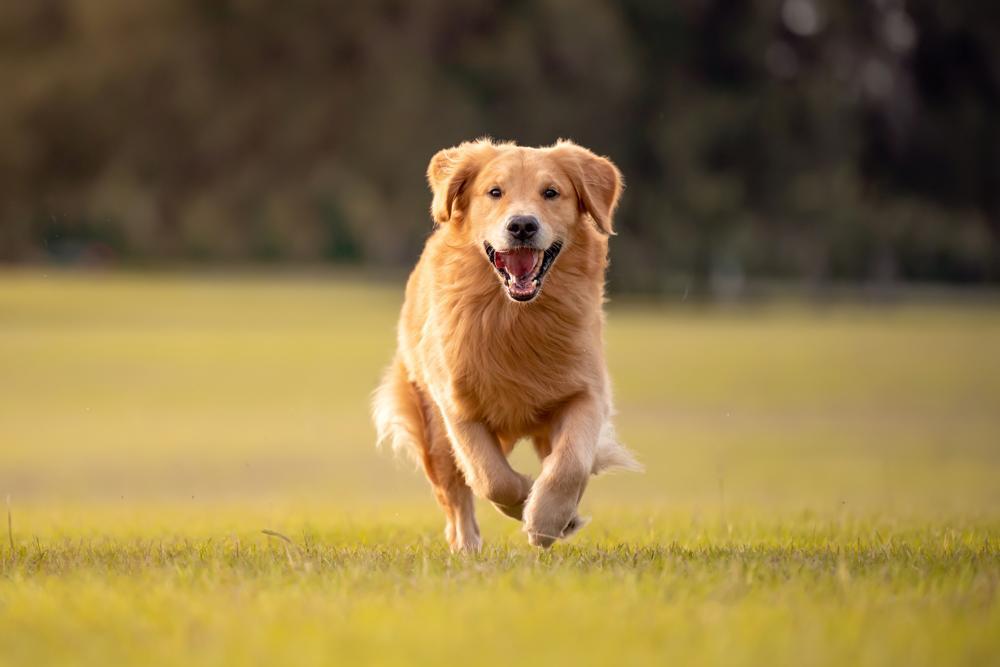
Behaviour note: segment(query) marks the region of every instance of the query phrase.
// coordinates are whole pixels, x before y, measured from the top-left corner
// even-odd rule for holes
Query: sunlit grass
[[[588,490],[583,509],[595,519],[577,539],[543,554],[529,549],[515,524],[480,506],[486,550],[471,560],[446,554],[436,507],[419,474],[373,449],[366,399],[390,353],[400,289],[341,278],[28,273],[0,273],[0,498],[11,493],[12,536],[0,521],[0,664],[442,664],[450,662],[588,664],[990,664],[1000,658],[1000,310],[984,306],[764,306],[732,309],[612,304],[607,349],[617,394],[619,433],[647,465],[647,474],[597,479]],[[528,451],[517,451],[514,461],[528,471],[538,468]]]

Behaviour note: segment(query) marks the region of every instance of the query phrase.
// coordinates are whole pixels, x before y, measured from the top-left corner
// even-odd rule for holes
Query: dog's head
[[[529,302],[540,293],[544,279],[556,263],[557,257],[573,243],[580,243],[595,234],[612,235],[612,216],[622,189],[621,174],[612,162],[568,141],[561,141],[550,147],[530,148],[483,139],[440,151],[431,159],[427,175],[433,194],[431,211],[436,224],[450,226],[450,232],[463,242],[477,245],[484,259],[491,263],[508,296],[515,301]]]

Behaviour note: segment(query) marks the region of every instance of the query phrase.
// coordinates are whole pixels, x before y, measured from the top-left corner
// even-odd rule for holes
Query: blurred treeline
[[[746,277],[811,282],[920,280],[975,283],[1000,281],[1000,3],[986,0],[665,0],[504,2],[481,0],[334,2],[326,0],[16,0],[0,4],[0,257],[8,261],[333,261],[401,267],[414,259],[430,226],[424,169],[434,150],[485,134],[535,145],[569,137],[615,159],[628,181],[613,249],[615,287],[656,291],[682,280],[695,288],[739,286]]]

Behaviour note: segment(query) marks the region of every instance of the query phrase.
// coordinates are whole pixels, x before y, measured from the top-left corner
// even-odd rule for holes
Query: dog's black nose
[[[510,217],[507,226],[507,230],[513,238],[519,241],[526,241],[535,235],[539,228],[539,224],[535,216],[521,215]]]

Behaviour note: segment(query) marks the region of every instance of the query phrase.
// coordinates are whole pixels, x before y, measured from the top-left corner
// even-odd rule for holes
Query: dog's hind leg
[[[425,473],[433,488],[436,498],[447,516],[446,537],[453,552],[475,552],[480,550],[482,542],[478,525],[476,521],[473,493],[456,464],[443,422],[435,406],[427,403],[425,411],[428,415],[427,426],[427,449],[424,460]]]
[[[478,551],[482,544],[474,512],[473,494],[455,463],[442,420],[435,406],[424,398],[421,392],[409,379],[402,363],[397,359],[386,373],[373,398],[373,416],[380,444],[389,444],[398,453],[405,454],[420,463],[446,516],[447,522],[445,534],[452,551]]]

